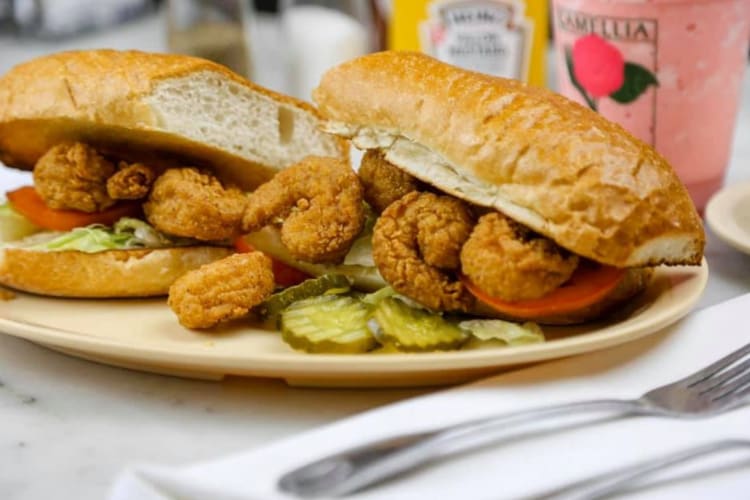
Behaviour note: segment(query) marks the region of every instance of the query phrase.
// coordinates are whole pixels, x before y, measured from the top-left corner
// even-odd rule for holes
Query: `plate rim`
[[[721,214],[727,213],[736,203],[747,198],[750,199],[750,180],[725,186],[713,195],[706,206],[705,213],[705,220],[715,234],[724,242],[730,246],[743,253],[750,254],[750,237],[745,239],[737,238],[737,224],[734,218],[727,218],[721,217]]]
[[[325,368],[320,375],[329,376],[357,373],[363,376],[377,374],[423,374],[429,372],[483,369],[517,365],[606,349],[613,346],[629,342],[656,332],[678,321],[691,311],[706,289],[709,273],[708,263],[704,257],[701,266],[692,267],[664,268],[666,273],[674,269],[689,269],[693,271],[690,279],[698,279],[690,294],[681,303],[657,314],[644,329],[636,316],[630,329],[615,328],[624,322],[617,322],[589,332],[543,343],[505,348],[423,353],[369,354],[346,355],[326,354],[309,354],[292,351],[288,353],[264,353],[259,356],[245,352],[229,355],[208,351],[198,354],[193,343],[185,345],[190,347],[179,351],[158,345],[148,349],[115,339],[90,335],[26,321],[20,321],[0,316],[0,332],[25,339],[38,344],[72,349],[95,355],[121,359],[156,367],[190,365],[194,370],[232,375],[239,374],[238,369],[262,376],[285,378]],[[674,286],[669,286],[658,294],[668,293]],[[299,359],[306,360],[299,367]],[[359,363],[363,359],[367,359],[367,363]]]

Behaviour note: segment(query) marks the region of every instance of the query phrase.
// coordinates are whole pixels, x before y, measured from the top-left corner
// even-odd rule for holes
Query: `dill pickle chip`
[[[260,315],[265,319],[271,321],[278,319],[278,315],[286,308],[295,302],[312,297],[329,294],[347,293],[350,289],[351,285],[346,276],[338,274],[328,274],[317,278],[308,279],[297,285],[289,287],[272,295],[265,300],[258,308]]]
[[[312,353],[361,353],[369,351],[378,345],[367,325],[370,313],[369,308],[359,300],[348,296],[332,295],[321,295],[293,303],[280,314],[280,326],[283,338],[292,348]]]
[[[384,298],[378,304],[374,312],[374,318],[380,327],[379,336],[385,345],[391,344],[401,351],[425,351],[458,349],[466,341],[468,334],[455,325],[447,321],[440,315],[421,309],[413,308],[397,299],[393,298]]]

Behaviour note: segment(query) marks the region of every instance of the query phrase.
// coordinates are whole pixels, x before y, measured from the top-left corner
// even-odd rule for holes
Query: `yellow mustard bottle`
[[[396,50],[416,50],[424,52],[450,64],[492,75],[517,79],[538,86],[545,85],[546,56],[548,29],[547,21],[548,0],[393,0],[393,8],[389,31],[389,48]]]

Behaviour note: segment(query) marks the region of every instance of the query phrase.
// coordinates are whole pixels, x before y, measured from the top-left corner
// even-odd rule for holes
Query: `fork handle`
[[[522,424],[535,423],[554,417],[591,413],[608,413],[620,416],[630,414],[647,412],[648,408],[637,400],[601,399],[559,404],[529,409],[476,420],[447,427],[438,431],[431,437],[411,446],[412,448],[421,447],[423,453],[429,453],[431,459],[436,459],[474,449],[497,441]]]
[[[462,423],[423,433],[406,435],[375,442],[318,460],[284,475],[279,484],[282,490],[307,498],[345,495],[443,457],[477,448],[497,441],[521,424],[562,415],[599,412],[606,412],[618,415],[650,413],[649,407],[640,400],[594,400],[554,405],[500,415]]]
[[[750,449],[750,440],[731,439],[704,444],[640,463],[611,471],[569,484],[541,494],[526,498],[525,500],[597,500],[610,497],[619,492],[624,488],[633,485],[634,481],[645,478],[656,472],[709,455],[722,451],[736,449]]]

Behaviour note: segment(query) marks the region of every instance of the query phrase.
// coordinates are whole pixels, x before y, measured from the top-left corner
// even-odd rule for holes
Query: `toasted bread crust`
[[[15,67],[0,80],[0,124],[15,120],[68,118],[89,120],[94,123],[107,123],[138,128],[158,125],[158,118],[146,108],[137,106],[139,96],[149,95],[159,81],[183,76],[202,71],[214,72],[273,99],[318,114],[310,104],[259,86],[237,75],[224,66],[199,58],[181,55],[148,53],[137,51],[93,50],[62,52],[35,59]]]
[[[686,190],[664,158],[620,127],[594,112],[545,89],[528,87],[518,82],[463,70],[414,52],[383,52],[356,59],[328,71],[313,96],[333,132],[353,138],[357,145],[385,150],[386,158],[422,180],[469,202],[493,207],[577,254],[602,263],[622,267],[663,264],[700,264],[705,243],[702,224]]]
[[[171,284],[186,272],[231,254],[232,250],[227,248],[203,246],[160,249],[115,250],[96,253],[86,253],[74,251],[47,252],[8,247],[0,250],[0,284],[22,291],[52,296],[86,298],[142,297],[166,295]]]
[[[0,79],[0,160],[8,166],[24,169],[32,169],[37,159],[52,146],[65,141],[80,141],[87,142],[104,151],[132,160],[150,159],[169,161],[186,159],[192,164],[209,166],[230,172],[232,179],[250,188],[268,179],[281,166],[263,164],[240,155],[170,131],[163,126],[162,118],[148,99],[161,82],[206,73],[216,74],[223,82],[232,82],[282,105],[295,108],[319,118],[317,110],[308,103],[272,91],[254,84],[222,66],[203,59],[180,55],[147,53],[136,51],[95,50],[63,52],[39,58],[17,66]],[[348,147],[345,141],[337,139],[336,146],[341,157],[347,157]]]

